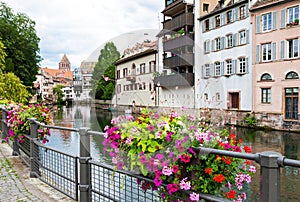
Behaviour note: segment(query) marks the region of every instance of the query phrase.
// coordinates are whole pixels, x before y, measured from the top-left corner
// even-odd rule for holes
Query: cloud
[[[15,0],[1,0],[16,12],[25,13],[31,19],[36,22],[36,28],[37,34],[40,38],[40,53],[43,59],[40,65],[44,67],[57,68],[63,54],[67,54],[73,68],[80,66],[81,61],[87,59],[91,53],[101,45],[113,38],[124,33],[140,29],[158,29],[160,20],[158,17],[164,6],[164,2],[156,0],[146,0],[142,1],[138,0],[112,0],[110,1],[96,0]]]

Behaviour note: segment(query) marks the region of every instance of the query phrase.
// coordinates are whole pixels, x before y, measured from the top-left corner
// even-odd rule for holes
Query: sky
[[[108,1],[100,0],[0,0],[6,3],[8,7],[12,8],[14,13],[25,13],[31,20],[35,21],[37,34],[40,39],[40,54],[43,60],[40,64],[41,67],[58,68],[58,64],[64,54],[66,54],[71,64],[72,69],[79,67],[82,61],[87,59],[89,55],[99,47],[107,42],[111,39],[123,34],[137,30],[148,29],[161,29],[160,21],[162,21],[161,12],[164,7],[164,0],[112,0]]]

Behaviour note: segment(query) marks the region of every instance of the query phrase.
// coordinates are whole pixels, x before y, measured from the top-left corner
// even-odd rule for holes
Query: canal
[[[293,133],[278,131],[260,131],[243,128],[228,128],[229,132],[237,134],[243,141],[245,143],[251,146],[254,153],[266,151],[275,151],[280,153],[286,157],[292,159],[296,159],[300,160],[300,133]],[[65,106],[54,111],[53,116],[55,125],[74,128],[87,127],[95,131],[103,131],[103,128],[110,123],[110,120],[114,117],[119,115],[105,110],[97,110],[88,106],[79,106],[75,105],[71,107]],[[300,169],[291,167],[287,167],[281,170],[281,201],[299,201],[300,197]],[[79,134],[74,132],[53,130],[52,129],[48,144],[46,145],[60,150],[70,154],[79,155]],[[107,156],[102,155],[102,142],[103,138],[98,136],[92,136],[91,141],[91,154],[94,159],[105,162],[107,161]],[[259,201],[260,196],[259,195],[259,169],[258,169],[247,195],[250,196],[247,201]]]

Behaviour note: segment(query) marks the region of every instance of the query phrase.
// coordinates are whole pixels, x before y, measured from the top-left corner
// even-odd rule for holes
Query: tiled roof
[[[66,55],[65,53],[60,62],[61,63],[66,63],[70,64],[70,63]]]

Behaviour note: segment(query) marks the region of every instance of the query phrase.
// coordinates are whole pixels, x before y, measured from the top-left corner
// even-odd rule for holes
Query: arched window
[[[286,79],[299,79],[299,76],[296,72],[292,71],[286,74]]]
[[[136,66],[134,62],[132,65],[132,69],[131,67],[132,70],[131,75],[136,75],[136,69],[135,71]]]
[[[270,74],[266,73],[264,73],[261,77],[261,81],[273,80],[272,79],[272,78]]]

